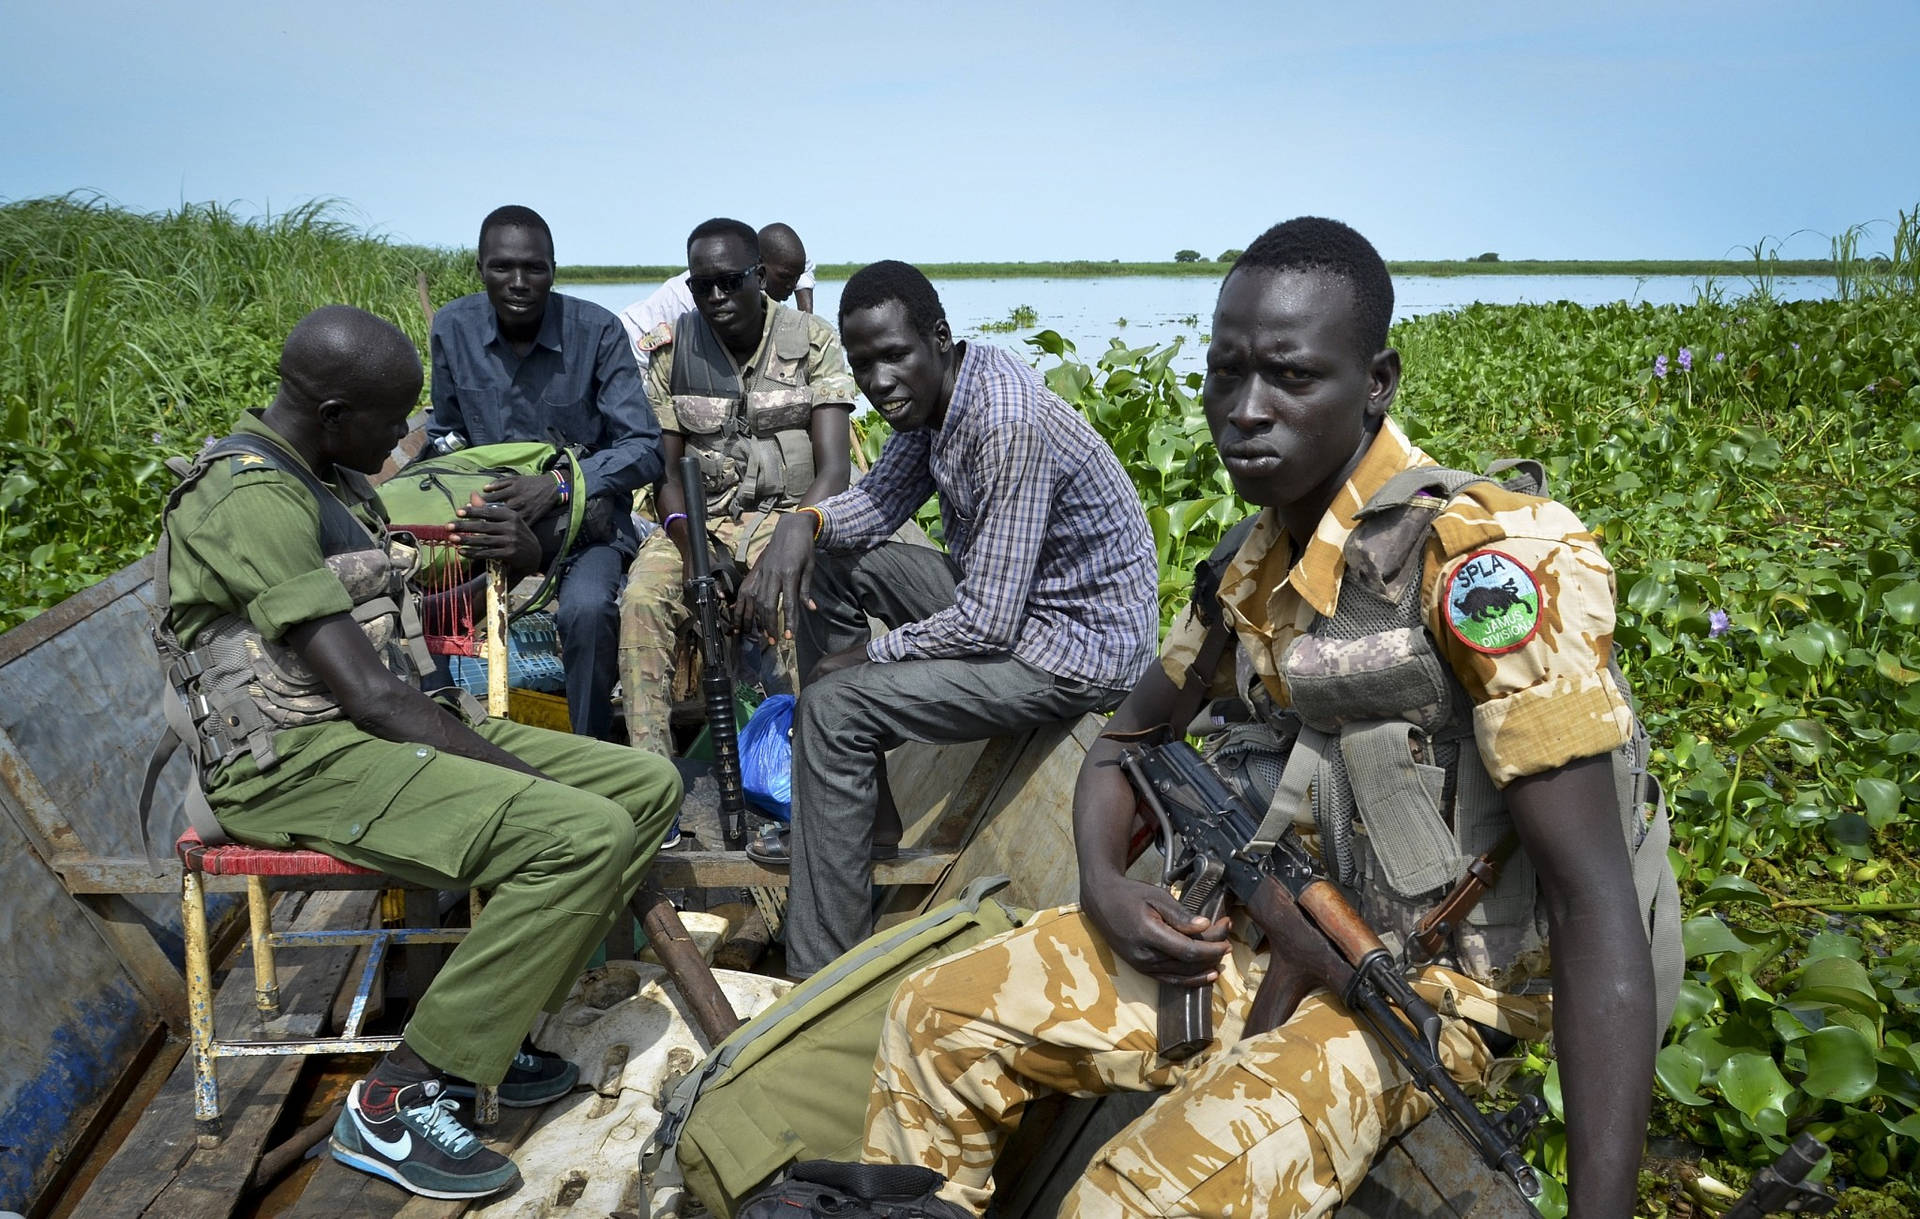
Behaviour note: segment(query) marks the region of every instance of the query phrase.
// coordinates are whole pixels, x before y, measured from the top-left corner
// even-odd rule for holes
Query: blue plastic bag
[[[795,698],[790,694],[776,694],[766,699],[740,730],[738,741],[745,797],[754,807],[782,822],[791,822],[791,733]]]

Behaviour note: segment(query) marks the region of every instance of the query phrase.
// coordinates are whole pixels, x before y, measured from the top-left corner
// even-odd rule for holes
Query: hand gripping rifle
[[[1438,1056],[1441,1017],[1410,987],[1379,939],[1333,884],[1323,876],[1290,827],[1267,852],[1249,848],[1261,820],[1186,742],[1130,748],[1120,761],[1123,771],[1158,824],[1169,877],[1182,881],[1181,903],[1196,914],[1216,910],[1222,888],[1243,906],[1267,937],[1271,958],[1247,1020],[1245,1036],[1264,1032],[1285,1022],[1308,992],[1324,986],[1360,1017],[1490,1167],[1508,1176],[1529,1201],[1542,1195],[1539,1180],[1520,1150],[1545,1108],[1538,1097],[1529,1097],[1498,1118],[1483,1114],[1446,1071]],[[1161,985],[1158,1015],[1161,1055],[1175,1060],[1193,1055],[1213,1039],[1209,988]]]
[[[743,850],[746,839],[746,806],[739,750],[727,637],[721,622],[720,592],[712,567],[706,523],[706,494],[698,457],[689,455],[681,458],[680,473],[693,574],[685,583],[685,600],[698,626],[702,663],[701,689],[714,760],[714,772],[719,790],[721,827],[728,851]]]

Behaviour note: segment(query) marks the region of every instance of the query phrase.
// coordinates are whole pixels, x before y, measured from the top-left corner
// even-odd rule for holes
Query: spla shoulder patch
[[[1466,556],[1454,570],[1446,585],[1445,612],[1449,629],[1462,643],[1476,651],[1495,656],[1526,645],[1538,630],[1541,606],[1538,585],[1528,568],[1510,555],[1493,549],[1482,549]]]

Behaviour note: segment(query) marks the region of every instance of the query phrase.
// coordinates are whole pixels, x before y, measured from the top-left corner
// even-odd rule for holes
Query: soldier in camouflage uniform
[[[777,303],[764,294],[757,234],[742,222],[716,218],[694,229],[687,247],[695,310],[650,331],[638,344],[650,357],[646,386],[662,425],[666,473],[656,501],[665,528],[650,536],[633,561],[622,601],[620,664],[629,740],[635,747],[670,756],[669,714],[676,631],[688,618],[681,587],[691,564],[678,462],[685,452],[700,455],[707,492],[706,510],[717,571],[743,572],[757,560],[781,514],[844,491],[850,478],[850,411],[855,389],[838,337],[826,321]],[[781,648],[780,672],[793,683],[794,663],[791,643]],[[702,377],[689,376],[689,345],[706,356]]]
[[[922,1163],[948,1175],[945,1197],[983,1212],[994,1160],[1030,1101],[1053,1090],[1079,1095],[1167,1088],[1168,1094],[1097,1153],[1062,1213],[1078,1215],[1324,1215],[1360,1184],[1380,1147],[1429,1112],[1431,1102],[1333,996],[1317,991],[1279,1028],[1241,1040],[1251,996],[1268,964],[1240,921],[1193,918],[1164,890],[1123,875],[1135,799],[1115,763],[1131,737],[1186,724],[1206,697],[1237,692],[1256,708],[1286,710],[1302,636],[1334,612],[1349,570],[1344,549],[1361,507],[1397,472],[1432,464],[1388,417],[1401,366],[1386,342],[1392,285],[1374,248],[1345,225],[1309,218],[1278,225],[1249,247],[1221,287],[1203,399],[1215,442],[1240,494],[1264,511],[1222,574],[1218,605],[1237,642],[1212,672],[1196,672],[1207,632],[1191,605],[1082,768],[1074,809],[1083,904],[1041,914],[1025,926],[915,975],[897,991],[878,1055],[865,1152],[868,1161]],[[1426,637],[1472,705],[1462,773],[1475,756],[1503,800],[1539,895],[1504,937],[1456,935],[1454,949],[1413,975],[1415,986],[1446,1019],[1442,1062],[1469,1091],[1497,1085],[1501,1069],[1491,1046],[1555,1034],[1566,1106],[1574,1215],[1629,1216],[1650,1098],[1655,1027],[1652,959],[1617,809],[1610,759],[1632,728],[1631,711],[1607,672],[1613,625],[1613,575],[1593,536],[1563,506],[1482,482],[1456,496],[1425,533],[1418,589]],[[1158,983],[1212,986],[1216,1042],[1184,1064],[1158,1058],[1154,1001]],[[1358,895],[1363,910],[1385,885],[1367,874]]]

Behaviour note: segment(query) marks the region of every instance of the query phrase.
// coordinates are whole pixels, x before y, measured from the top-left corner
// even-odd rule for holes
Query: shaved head
[[[787,224],[775,223],[762,228],[757,234],[759,257],[764,268],[764,288],[769,298],[783,302],[792,296],[807,267],[805,248],[796,232]]]
[[[404,397],[409,401],[416,400],[424,378],[417,350],[406,334],[391,322],[349,305],[328,305],[312,311],[296,324],[284,343],[279,363],[280,395],[287,403],[310,411],[331,398],[358,404]]]
[[[757,235],[762,259],[785,259],[804,264],[806,257],[805,247],[796,231],[785,223],[772,223],[759,230]]]

